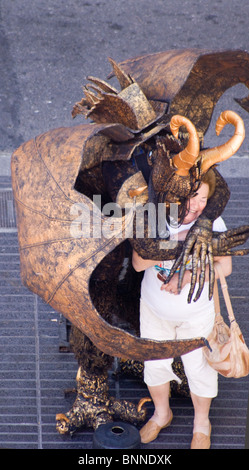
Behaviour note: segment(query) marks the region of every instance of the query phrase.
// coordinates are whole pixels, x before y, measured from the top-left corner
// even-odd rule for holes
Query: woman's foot
[[[155,412],[154,414],[150,420],[146,423],[140,431],[141,444],[142,443],[148,443],[156,439],[158,435],[161,430],[167,427],[171,424],[173,418],[173,414],[171,409],[170,408],[169,416],[167,420],[163,420],[163,419],[158,417]]]
[[[210,423],[206,426],[194,426],[193,438],[191,444],[191,449],[209,449],[211,445],[211,438],[210,440],[211,432],[211,425]]]

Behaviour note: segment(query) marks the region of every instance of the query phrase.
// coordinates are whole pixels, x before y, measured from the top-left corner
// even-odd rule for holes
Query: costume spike
[[[93,106],[97,103],[99,102],[99,98],[85,86],[86,87],[83,87],[84,92],[87,103],[91,106]]]
[[[122,70],[119,66],[113,59],[109,58],[108,59],[113,68],[114,73],[118,80],[122,89],[126,88],[134,82],[131,77],[124,72]]]
[[[115,88],[111,86],[106,82],[103,80],[96,78],[97,77],[88,76],[87,79],[96,85],[103,91],[107,93],[119,94],[118,93],[118,92]]]

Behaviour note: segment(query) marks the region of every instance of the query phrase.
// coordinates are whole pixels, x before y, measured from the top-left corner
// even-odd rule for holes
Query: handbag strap
[[[213,295],[214,301],[215,313],[216,315],[220,315],[220,303],[219,299],[218,284],[216,279],[215,278],[214,285],[214,290]]]
[[[235,320],[235,318],[231,302],[228,290],[228,286],[220,264],[218,261],[216,264],[215,262],[215,267],[218,273],[221,287],[225,302],[227,309],[228,315],[230,322],[230,323]],[[214,294],[215,296],[215,292],[214,290]],[[215,297],[214,300],[215,302]]]

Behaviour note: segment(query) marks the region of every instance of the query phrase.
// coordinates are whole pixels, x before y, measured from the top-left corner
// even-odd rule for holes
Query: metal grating
[[[17,227],[16,222],[16,218],[14,205],[12,189],[10,188],[5,188],[0,190],[0,229],[1,231],[5,231],[9,229],[15,229],[15,232]]]

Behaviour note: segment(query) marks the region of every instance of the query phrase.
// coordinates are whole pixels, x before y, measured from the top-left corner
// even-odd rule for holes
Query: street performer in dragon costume
[[[12,156],[12,172],[13,190],[17,212],[22,282],[71,322],[71,346],[79,364],[77,379],[77,397],[71,410],[64,414],[57,414],[57,430],[62,433],[72,433],[82,426],[96,427],[117,418],[136,423],[144,422],[146,413],[142,402],[137,405],[125,400],[118,400],[109,396],[107,374],[114,357],[138,361],[177,357],[206,345],[206,338],[200,337],[177,341],[154,341],[139,337],[139,316],[138,311],[141,276],[137,276],[131,265],[132,248],[144,259],[175,260],[168,282],[179,267],[179,288],[180,290],[189,255],[193,260],[193,271],[188,300],[192,301],[195,285],[199,284],[194,300],[198,302],[206,280],[204,275],[206,256],[209,264],[209,299],[213,296],[214,273],[213,256],[242,255],[247,250],[231,250],[246,241],[249,235],[249,226],[244,226],[218,233],[212,230],[213,222],[223,211],[229,199],[229,189],[215,165],[226,160],[236,153],[244,139],[244,127],[242,119],[232,111],[223,112],[217,122],[217,134],[229,123],[236,129],[227,143],[213,149],[203,149],[203,142],[216,102],[226,89],[241,81],[248,86],[249,66],[248,53],[241,51],[227,51],[221,52],[188,50],[164,52],[126,61],[120,64],[110,61],[121,88],[121,92],[103,80],[89,76],[90,84],[84,88],[84,98],[73,108],[73,117],[82,113],[93,123],[52,130],[23,144]],[[136,211],[149,202],[155,205],[177,204],[179,217],[183,217],[188,200],[196,193],[207,171],[211,172],[215,181],[215,190],[202,213],[189,232],[186,240],[173,245],[167,237],[158,231],[150,238],[148,213],[144,212],[144,237],[136,237]],[[72,236],[72,226],[75,222],[74,206],[81,203],[82,221],[89,212],[96,215],[94,195],[101,195],[101,210],[105,204],[114,203],[123,210],[130,203],[131,209],[128,216],[120,215],[118,229],[113,218],[113,232],[111,237]],[[124,258],[129,260],[124,283],[119,291],[119,276],[124,264]],[[99,218],[104,223],[109,219],[100,209]],[[240,105],[249,110],[247,100],[243,99]],[[200,276],[196,275],[200,261]],[[127,238],[126,233],[135,233]]]

